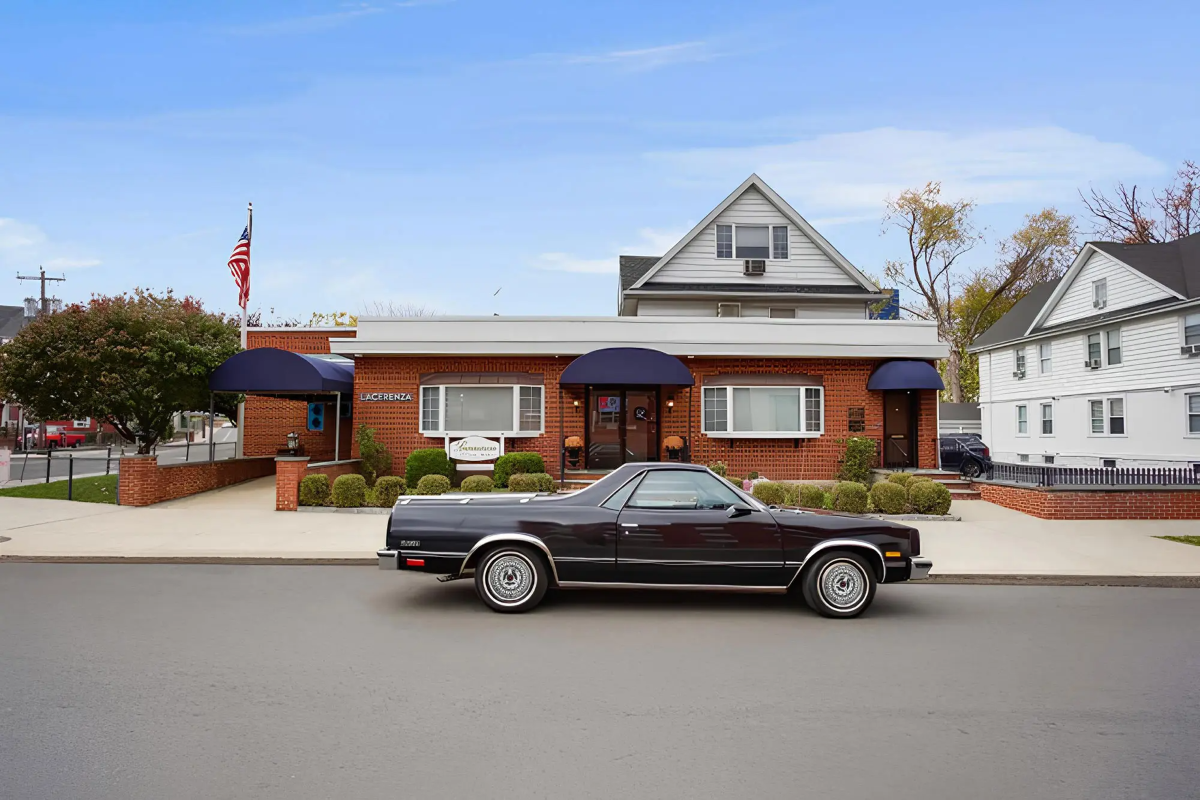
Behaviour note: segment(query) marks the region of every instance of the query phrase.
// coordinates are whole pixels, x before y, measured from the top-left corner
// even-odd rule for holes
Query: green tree
[[[240,350],[238,321],[204,311],[197,299],[176,297],[169,291],[163,296],[138,289],[132,295],[96,296],[90,301],[35,320],[0,350],[0,392],[24,406],[32,416],[44,419],[93,417],[110,424],[127,440],[138,442],[138,453],[146,453],[170,431],[173,413],[209,409],[208,378],[218,365]]]

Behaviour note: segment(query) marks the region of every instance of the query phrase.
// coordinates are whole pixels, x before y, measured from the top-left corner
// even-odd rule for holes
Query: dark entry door
[[[884,463],[886,467],[899,468],[916,466],[915,441],[915,413],[914,397],[912,391],[884,391]]]
[[[587,468],[597,470],[614,469],[628,462],[657,461],[659,448],[658,415],[658,388],[588,387]]]
[[[704,472],[680,470],[656,470],[648,472],[618,515],[617,568],[619,581],[632,583],[755,586],[781,586],[787,583],[783,561],[782,543],[778,527],[769,512],[756,509],[731,517],[729,508],[742,502],[721,480]]]

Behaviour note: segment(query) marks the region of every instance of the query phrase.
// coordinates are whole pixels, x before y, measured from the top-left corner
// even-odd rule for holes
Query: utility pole
[[[46,285],[47,281],[58,282],[65,282],[66,277],[48,277],[43,267],[39,267],[40,276],[25,276],[17,275],[17,279],[21,281],[32,280],[40,281],[40,299],[37,317],[47,316],[50,312],[49,299],[46,293]]]

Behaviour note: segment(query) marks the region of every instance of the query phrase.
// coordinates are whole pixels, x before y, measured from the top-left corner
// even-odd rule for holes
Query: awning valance
[[[268,395],[302,395],[343,393],[348,394],[354,392],[354,366],[352,362],[339,361],[272,348],[254,348],[234,355],[219,366],[210,377],[210,391]]]
[[[656,350],[645,348],[620,347],[596,350],[577,357],[565,369],[560,379],[560,384],[589,385],[653,385],[692,386],[694,382],[690,371],[678,358]]]
[[[944,390],[944,384],[936,368],[927,362],[914,360],[895,360],[879,365],[868,379],[867,390]]]

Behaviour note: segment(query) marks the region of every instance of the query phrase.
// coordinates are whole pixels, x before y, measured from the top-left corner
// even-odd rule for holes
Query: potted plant
[[[668,460],[682,460],[681,457],[685,444],[683,438],[675,435],[664,437],[663,445],[667,453]]]
[[[564,447],[566,452],[568,468],[575,469],[580,469],[582,465],[582,452],[584,445],[583,439],[578,436],[568,436],[564,441]]]

